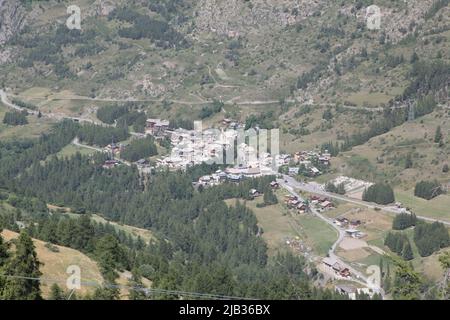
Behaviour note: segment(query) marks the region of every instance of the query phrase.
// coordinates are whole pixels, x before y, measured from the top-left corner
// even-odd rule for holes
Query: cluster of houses
[[[218,185],[225,181],[227,181],[228,177],[227,173],[221,170],[217,170],[216,172],[210,175],[206,175],[199,178],[198,182],[195,183],[196,186],[209,187]]]
[[[335,219],[334,222],[337,226],[345,228],[345,227],[356,228],[362,224],[362,221],[360,220],[354,219],[350,220],[344,217],[339,217]]]
[[[235,136],[230,131],[218,133],[216,130],[195,131],[180,128],[169,132],[172,147],[172,151],[170,155],[164,158],[159,160],[157,165],[175,169],[185,169],[190,166],[218,159],[224,155],[224,150],[231,148],[234,144]]]
[[[315,177],[321,175],[322,173],[316,166],[317,163],[321,164],[321,165],[326,167],[330,166],[331,162],[331,154],[326,151],[324,153],[320,153],[315,151],[301,151],[295,153],[293,159],[289,158],[288,164],[293,164],[294,162],[295,166],[289,166],[288,170],[288,174],[292,176],[297,176],[300,172],[300,168],[304,168],[302,172],[304,174],[311,177]]]
[[[308,205],[303,201],[299,199],[298,198],[298,197],[291,195],[285,195],[285,197],[284,201],[288,208],[297,210],[300,214],[307,212],[308,208]]]
[[[359,239],[364,237],[367,235],[366,234],[356,229],[364,223],[360,220],[356,219],[350,220],[344,217],[339,217],[334,220],[334,225],[335,223],[338,227],[345,228],[345,232],[346,236]]]
[[[121,144],[112,143],[108,145],[104,148],[104,150],[105,152],[111,155],[111,157],[118,156],[123,149],[123,145]]]
[[[204,163],[219,163],[236,164],[233,168],[227,169],[227,174],[232,176],[231,180],[238,181],[246,177],[254,177],[274,174],[274,158],[270,153],[259,152],[252,147],[245,143],[240,143],[235,153],[235,143],[238,133],[230,130],[225,131],[216,129],[207,129],[202,131],[190,130],[180,128],[175,130],[166,130],[165,133],[170,135],[170,139],[172,147],[171,154],[161,159],[157,159],[157,167],[165,167],[176,170],[180,169],[184,171],[187,167]],[[275,160],[278,159],[284,155],[276,155]],[[233,157],[236,152],[237,158]]]
[[[326,150],[322,153],[314,151],[304,151],[296,152],[294,155],[294,160],[296,164],[299,164],[310,165],[314,159],[317,159],[319,163],[325,166],[329,166],[331,163],[331,154]]]
[[[349,269],[343,266],[334,258],[328,257],[327,257],[322,260],[322,261],[325,266],[330,269],[334,271],[336,275],[338,275],[344,278],[349,278],[351,275],[351,273]]]
[[[310,199],[310,203],[316,207],[319,212],[325,211],[326,210],[330,210],[334,208],[335,206],[333,202],[328,198],[326,197],[322,197],[315,195],[311,195],[309,199]]]

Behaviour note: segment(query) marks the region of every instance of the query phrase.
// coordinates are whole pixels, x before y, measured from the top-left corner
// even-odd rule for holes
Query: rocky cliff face
[[[25,24],[25,19],[26,13],[24,9],[21,5],[19,0],[0,0],[0,45],[3,44],[11,38],[15,34],[21,30]]]
[[[253,32],[261,32],[268,31],[273,32],[289,25],[294,25],[309,17],[319,15],[333,7],[327,0],[253,0],[249,1],[235,0],[200,0],[196,2],[195,23],[197,32],[212,32],[222,35],[235,36],[236,34],[243,35]],[[436,0],[410,0],[395,8],[381,7],[381,22],[388,41],[397,42],[415,30],[417,26],[424,22],[424,16]],[[339,13],[356,18],[359,23],[365,23],[366,15],[366,6],[357,7],[353,1],[345,1],[339,9]]]
[[[266,29],[270,30],[279,29],[296,23],[304,17],[312,15],[316,11],[324,4],[324,0],[292,0],[270,1],[255,0],[253,1],[231,0],[199,0],[197,6],[198,9],[195,14],[196,27],[198,32],[213,32],[222,35],[234,36],[238,34],[243,35],[253,31],[256,32]]]

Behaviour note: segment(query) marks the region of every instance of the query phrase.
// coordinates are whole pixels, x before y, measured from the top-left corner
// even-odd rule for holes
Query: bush
[[[58,247],[50,243],[46,243],[45,246],[49,251],[56,253],[60,252],[60,251]]]
[[[392,251],[396,253],[400,256],[405,260],[411,260],[414,258],[411,245],[410,242],[408,238],[405,234],[401,233],[397,233],[389,232],[386,237],[385,240],[384,244]]]

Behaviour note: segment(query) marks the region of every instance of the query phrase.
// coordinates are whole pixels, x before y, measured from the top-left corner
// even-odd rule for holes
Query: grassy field
[[[372,106],[377,107],[381,104],[383,103],[387,103],[393,96],[385,94],[386,93],[376,92],[371,93],[367,92],[359,92],[351,95],[347,97],[347,101],[348,101],[355,104],[359,106]]]
[[[420,198],[414,196],[414,191],[412,190],[405,191],[401,190],[395,190],[395,194],[396,200],[400,202],[406,206],[412,209],[412,211],[419,215],[443,220],[450,221],[450,195],[441,195],[431,200],[427,200]]]
[[[127,225],[125,225],[114,222],[109,221],[98,215],[93,214],[95,215],[92,215],[92,219],[97,222],[105,224],[108,223],[114,227],[117,231],[123,231],[128,234],[135,238],[141,237],[144,242],[148,243],[152,240],[156,240],[156,239],[150,230],[135,227]]]
[[[301,226],[305,237],[305,240],[311,244],[315,252],[322,256],[325,256],[333,244],[337,239],[337,232],[329,225],[316,217],[304,215],[300,215],[295,218]]]
[[[319,255],[325,256],[328,251],[337,238],[337,232],[330,226],[321,220],[313,216],[301,215],[291,212],[281,202],[285,193],[285,190],[278,190],[276,193],[280,202],[276,205],[260,208],[256,207],[258,203],[262,203],[262,197],[258,198],[253,201],[247,201],[246,204],[254,213],[257,218],[259,225],[263,228],[264,232],[262,236],[267,243],[269,248],[269,254],[273,254],[282,247],[285,246],[285,241],[289,238],[299,237]],[[236,199],[231,199],[226,201],[228,205],[234,205]]]
[[[79,266],[81,270],[81,282],[91,282],[93,286],[82,285],[80,290],[75,292],[79,296],[94,293],[96,286],[103,284],[103,278],[96,262],[89,257],[79,251],[66,247],[55,245],[58,251],[54,252],[49,249],[45,246],[45,242],[39,240],[33,239],[38,259],[42,263],[40,270],[42,273],[41,279],[48,279],[45,281],[41,282],[41,288],[44,298],[48,298],[50,294],[50,289],[53,283],[57,283],[62,289],[66,289],[65,285],[68,275],[66,271],[69,266],[74,265]],[[129,271],[125,270],[118,273],[117,284],[127,286],[132,274]],[[18,237],[18,233],[13,232],[5,229],[1,234],[7,242]],[[120,299],[124,300],[128,299],[129,290],[125,288],[120,288]],[[144,277],[142,280],[144,286],[151,287],[152,282]]]
[[[40,135],[44,132],[49,130],[53,122],[49,121],[48,119],[38,118],[34,116],[28,116],[27,118],[29,123],[27,125],[19,126],[12,126],[4,124],[3,121],[4,116],[7,111],[11,110],[5,106],[0,102],[0,140],[34,138],[41,136]]]
[[[74,144],[70,144],[65,147],[59,152],[56,155],[60,156],[69,157],[77,153],[77,152],[83,155],[90,155],[95,153],[97,151],[87,148],[85,148],[73,145]]]
[[[116,229],[116,231],[122,231],[129,235],[135,239],[136,239],[140,236],[144,242],[148,243],[152,240],[157,240],[153,234],[150,230],[144,229],[122,224],[104,219],[104,218],[96,214],[92,214],[92,220],[98,223],[108,224],[108,223]],[[76,219],[80,216],[79,214],[71,213],[69,208],[64,208],[48,205],[49,209],[55,211],[65,211],[65,214],[71,217]]]
[[[276,251],[285,245],[286,238],[292,238],[299,235],[292,226],[291,217],[281,205],[274,205],[261,208],[257,208],[255,204],[263,202],[262,201],[261,197],[253,201],[247,201],[246,204],[254,213],[258,221],[259,226],[264,230],[262,236],[268,245],[269,251],[269,255],[273,255]],[[234,205],[236,200],[234,198],[226,201],[228,205]]]

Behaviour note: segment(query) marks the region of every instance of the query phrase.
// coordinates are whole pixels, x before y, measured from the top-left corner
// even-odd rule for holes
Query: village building
[[[250,189],[249,194],[250,196],[254,197],[258,197],[262,194],[256,189]]]
[[[228,174],[227,179],[231,182],[239,183],[242,179],[243,177],[242,175],[234,174]]]
[[[344,278],[350,277],[351,274],[349,269],[342,266],[341,265],[336,259],[328,257],[327,257],[322,260],[322,261],[324,265],[331,269],[337,274],[342,277],[346,277]]]
[[[289,167],[288,169],[288,173],[291,177],[292,176],[298,175],[299,171],[299,168],[297,167]]]
[[[171,123],[167,120],[155,119],[147,119],[146,122],[146,127],[145,131],[147,135],[148,134],[156,137],[164,135],[166,131],[169,127],[169,123]]]
[[[106,169],[110,169],[114,167],[119,165],[120,164],[119,161],[112,159],[110,160],[106,160],[103,165],[102,167]]]
[[[360,231],[356,229],[346,229],[345,232],[347,236],[354,238],[361,238],[365,236],[365,234]]]
[[[270,187],[273,189],[278,189],[280,187],[278,182],[274,181],[270,182]]]

